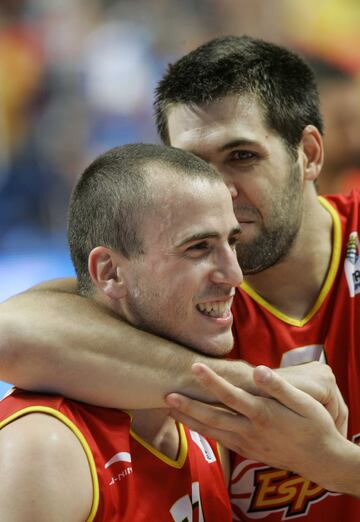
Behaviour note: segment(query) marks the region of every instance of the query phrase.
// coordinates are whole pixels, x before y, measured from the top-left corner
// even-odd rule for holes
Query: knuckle
[[[178,400],[178,403],[176,407],[177,410],[183,413],[189,413],[190,407],[190,401],[184,398],[182,398]]]
[[[282,391],[284,387],[284,384],[282,379],[278,374],[274,373],[274,376],[272,380],[271,381],[270,386],[271,392],[277,393]]]
[[[335,384],[336,382],[335,376],[331,367],[328,365],[320,363],[318,363],[319,365],[319,369],[321,369],[323,376],[330,384]]]
[[[331,367],[330,369],[330,366],[327,366],[328,369],[327,376],[328,379],[330,384],[332,385],[336,385],[336,378]]]
[[[344,420],[348,419],[349,413],[349,409],[344,402],[342,409],[341,407],[340,411],[339,416]]]
[[[237,403],[237,400],[232,392],[228,390],[224,390],[222,394],[221,395],[221,401],[225,404],[231,407]]]
[[[251,417],[251,421],[252,419],[253,423],[263,428],[267,426],[269,422],[269,417],[267,412],[263,405],[263,403],[258,402],[257,407],[254,408]],[[265,403],[266,405],[266,400]]]

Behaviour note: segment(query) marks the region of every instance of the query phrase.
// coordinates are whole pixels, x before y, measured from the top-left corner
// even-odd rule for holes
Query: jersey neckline
[[[176,422],[175,424],[178,430],[179,438],[178,454],[176,459],[172,459],[155,448],[130,428],[130,435],[140,444],[148,451],[154,455],[154,456],[168,465],[175,468],[180,469],[182,468],[185,462],[187,456],[188,450],[188,445],[184,427],[181,423]]]
[[[252,299],[276,317],[286,323],[295,326],[301,327],[308,323],[320,308],[331,288],[334,282],[339,266],[341,253],[342,235],[340,218],[334,207],[323,197],[319,195],[319,200],[322,205],[329,213],[332,219],[333,225],[333,239],[331,260],[327,276],[318,296],[313,306],[303,319],[300,320],[287,315],[277,309],[263,298],[244,281],[240,286],[241,290],[248,294]]]

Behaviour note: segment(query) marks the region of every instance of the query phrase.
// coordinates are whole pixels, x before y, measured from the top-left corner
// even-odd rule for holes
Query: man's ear
[[[90,253],[88,260],[88,270],[93,283],[99,290],[109,298],[118,300],[126,296],[127,291],[121,262],[122,256],[111,249],[103,246],[100,246],[93,249]]]
[[[300,144],[303,154],[303,165],[304,179],[310,181],[315,181],[320,173],[323,163],[323,142],[322,137],[318,129],[312,125],[307,125],[303,131],[302,139]]]

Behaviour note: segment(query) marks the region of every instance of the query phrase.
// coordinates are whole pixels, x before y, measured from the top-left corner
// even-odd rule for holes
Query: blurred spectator
[[[360,187],[360,87],[355,76],[343,68],[325,59],[312,57],[308,59],[314,70],[318,80],[323,118],[325,129],[324,143],[325,151],[325,161],[319,181],[319,189],[321,193],[326,194],[341,192],[345,193],[355,187]]]
[[[36,128],[37,119],[41,113],[47,94],[44,82],[45,64],[41,41],[41,27],[26,8],[26,2],[17,1],[13,3],[5,1],[1,6],[0,61],[0,118],[1,126],[0,197],[0,246],[7,246],[8,239],[12,245],[16,236],[22,245],[28,241],[33,242],[32,236],[46,232],[51,221],[51,204],[54,200],[54,193],[57,201],[64,197],[61,180],[51,175],[38,153],[37,147]],[[10,238],[10,232],[15,235]]]
[[[80,65],[83,81],[83,93],[88,107],[90,124],[88,131],[87,155],[90,160],[99,153],[119,144],[140,141],[155,141],[152,119],[152,92],[157,79],[154,73],[156,69],[155,60],[152,48],[151,36],[145,28],[138,24],[124,20],[120,20],[108,17],[90,33],[84,42],[82,59]]]

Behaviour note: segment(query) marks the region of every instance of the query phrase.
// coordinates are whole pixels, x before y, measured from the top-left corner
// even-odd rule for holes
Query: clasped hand
[[[324,468],[316,465],[331,457],[331,451],[336,449],[339,443],[345,441],[348,411],[329,367],[319,363],[310,363],[297,367],[282,369],[276,372],[264,366],[259,366],[253,369],[253,379],[261,395],[254,395],[229,383],[204,364],[196,363],[191,369],[202,386],[216,397],[220,404],[214,405],[206,404],[175,393],[167,395],[166,401],[171,410],[172,416],[198,432],[218,440],[223,446],[236,452],[247,458],[254,459],[274,467],[291,470],[325,487],[326,479],[322,474]],[[295,384],[299,383],[299,389],[287,381],[286,377]],[[304,379],[304,367],[308,375]]]

